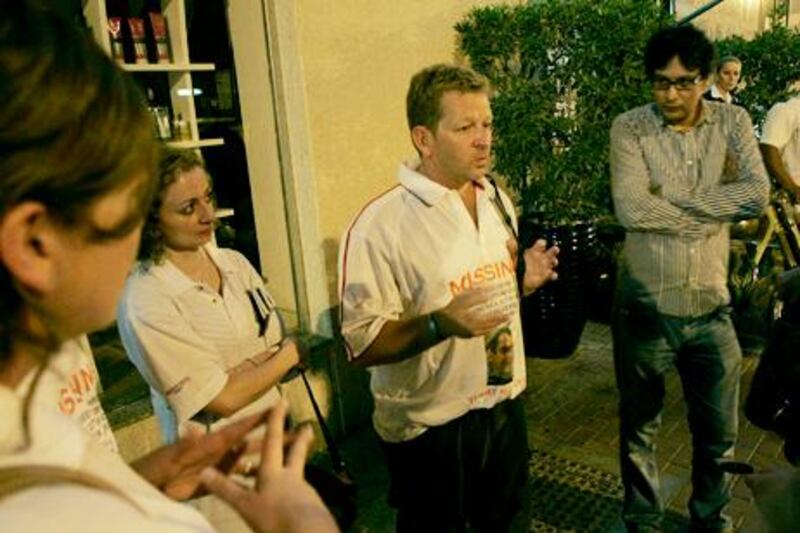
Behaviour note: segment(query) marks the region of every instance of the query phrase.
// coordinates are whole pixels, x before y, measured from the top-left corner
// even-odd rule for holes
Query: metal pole
[[[713,8],[725,0],[712,0],[706,4],[707,5],[702,6],[682,19],[677,22],[676,25],[681,25],[686,24],[706,12]]]

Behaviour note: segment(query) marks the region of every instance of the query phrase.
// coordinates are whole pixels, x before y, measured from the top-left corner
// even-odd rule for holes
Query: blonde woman
[[[740,59],[734,56],[729,55],[721,58],[717,64],[715,71],[714,82],[704,94],[704,98],[708,100],[728,103],[733,104],[737,104],[735,93],[741,77],[742,67],[742,63]]]

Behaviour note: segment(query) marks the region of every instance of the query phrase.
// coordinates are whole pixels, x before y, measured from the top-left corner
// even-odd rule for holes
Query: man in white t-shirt
[[[373,421],[385,453],[391,480],[389,501],[397,510],[397,531],[461,531],[468,525],[476,530],[505,531],[519,509],[527,474],[527,448],[524,412],[518,396],[527,385],[517,296],[515,220],[503,213],[514,211],[510,200],[485,178],[491,163],[492,120],[488,80],[468,68],[437,64],[414,75],[406,98],[410,134],[420,160],[400,165],[397,186],[365,205],[342,238],[339,267],[342,333],[352,362],[369,368],[375,407]],[[557,249],[540,240],[524,253],[523,294],[529,294],[555,276]],[[497,352],[501,335],[504,364],[495,365],[487,345]]]
[[[760,146],[765,165],[771,177],[784,189],[792,195],[792,199],[796,204],[800,202],[800,95],[786,101],[775,104],[768,113],[760,141]]]

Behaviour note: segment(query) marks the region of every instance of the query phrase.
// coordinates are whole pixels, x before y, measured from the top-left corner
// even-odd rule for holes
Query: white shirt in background
[[[800,96],[775,104],[768,113],[764,125],[760,143],[768,144],[777,148],[781,151],[783,162],[787,171],[795,183],[800,187]]]

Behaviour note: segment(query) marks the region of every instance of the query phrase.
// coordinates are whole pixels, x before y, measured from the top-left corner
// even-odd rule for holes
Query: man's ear
[[[15,281],[34,294],[45,293],[52,289],[56,280],[56,270],[53,253],[56,247],[58,235],[44,205],[38,202],[27,201],[10,208],[0,220],[0,261]]]
[[[425,159],[431,155],[432,151],[431,147],[434,139],[434,134],[426,127],[422,125],[417,125],[412,128],[411,133],[412,141],[417,150],[420,154],[421,158]]]

